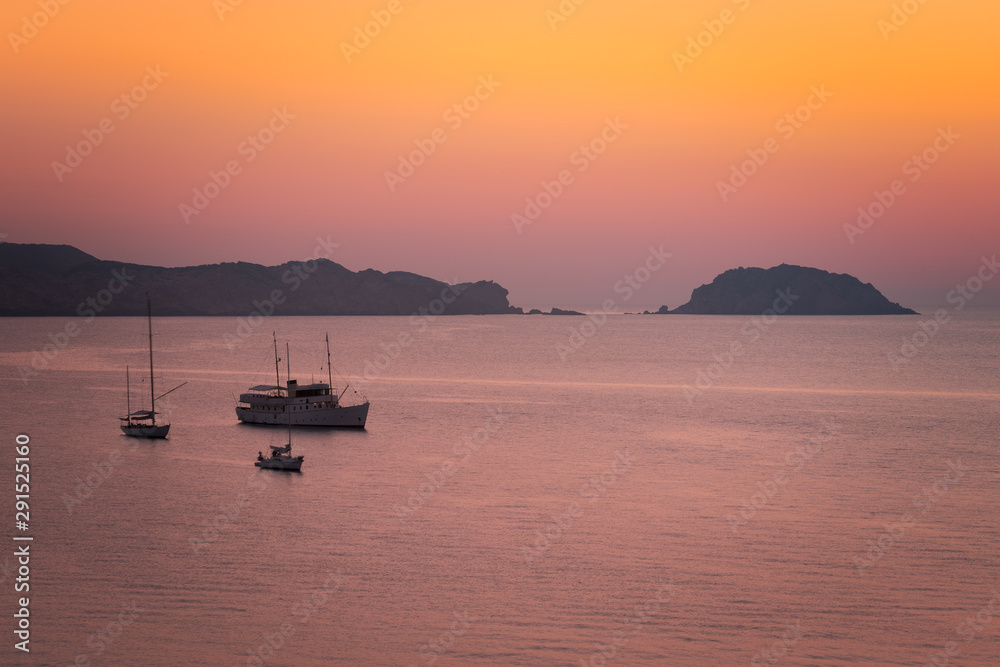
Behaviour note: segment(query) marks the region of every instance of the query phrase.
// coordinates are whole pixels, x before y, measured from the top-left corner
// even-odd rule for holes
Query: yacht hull
[[[292,426],[317,426],[365,428],[369,407],[368,402],[360,405],[348,406],[337,406],[330,408],[312,408],[299,411],[293,410],[290,417]],[[252,424],[288,426],[289,420],[289,415],[282,411],[267,411],[251,407],[237,406],[236,411],[237,418],[242,422]]]

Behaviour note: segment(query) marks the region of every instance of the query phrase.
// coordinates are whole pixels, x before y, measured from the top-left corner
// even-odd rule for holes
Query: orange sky
[[[674,255],[623,310],[681,304],[695,287],[730,267],[797,263],[856,275],[896,300],[932,305],[1000,248],[995,156],[1000,154],[998,3],[982,1],[927,2],[889,31],[896,0],[691,0],[684,2],[587,0],[569,16],[559,16],[560,0],[485,2],[449,0],[300,1],[174,0],[128,3],[117,0],[4,0],[0,17],[6,36],[0,73],[4,94],[1,232],[12,242],[70,243],[102,258],[167,265],[243,260],[272,264],[309,255],[319,235],[341,243],[334,259],[353,269],[408,270],[446,280],[494,279],[509,288],[515,305],[594,307],[613,294],[614,283],[643,263],[652,244]],[[906,190],[870,228],[849,240],[844,228],[898,178]],[[565,170],[569,178],[560,195],[530,224],[515,224],[527,205]],[[749,151],[768,160],[723,202],[719,186]],[[957,136],[926,170],[904,165],[949,128]],[[405,179],[386,177],[419,143],[435,148]],[[577,151],[600,136],[609,119],[624,126],[593,160]],[[212,171],[225,187],[192,214]],[[368,42],[356,41],[356,30],[381,17],[383,23]],[[88,153],[70,168],[67,146]],[[778,122],[798,110],[804,121]],[[699,36],[703,45],[679,57]],[[830,92],[823,102],[811,90]]]

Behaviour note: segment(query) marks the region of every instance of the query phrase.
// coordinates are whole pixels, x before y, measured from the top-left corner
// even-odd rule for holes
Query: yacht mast
[[[288,444],[289,448],[288,455],[291,456],[291,428],[292,422],[290,397],[286,396],[286,406],[288,426]],[[288,342],[286,340],[286,359],[288,371],[288,380],[290,383],[290,355]]]
[[[151,407],[150,411],[153,426],[155,426],[155,396],[153,370],[153,355],[152,340],[151,317],[151,301],[147,293],[147,306],[148,328],[149,348],[150,370]]]
[[[326,343],[328,362],[328,379],[329,391],[332,392],[332,368],[330,352],[329,341],[329,336],[327,331],[326,338]]]
[[[130,394],[130,385],[129,372],[129,368],[127,365],[126,370],[127,398],[127,416],[129,419],[129,423],[131,423]]]
[[[276,332],[273,331],[274,348],[275,358],[276,384],[276,386],[280,388],[280,379],[278,363],[279,361],[277,350],[276,337]]]

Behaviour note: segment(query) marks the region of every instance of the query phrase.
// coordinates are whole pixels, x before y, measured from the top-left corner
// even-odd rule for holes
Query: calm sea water
[[[1,320],[0,378],[7,495],[12,496],[14,436],[26,432],[31,437],[31,656],[13,650],[13,541],[1,553],[5,664],[224,665],[926,665],[988,665],[1000,665],[1000,526],[997,433],[1000,398],[1000,312],[962,312],[930,335],[919,333],[927,317],[788,318],[756,328],[746,317],[616,317],[593,328],[577,317],[455,317],[420,323],[404,318],[274,318],[237,343],[234,318],[155,319],[158,388],[189,382],[166,403],[173,424],[168,441],[138,442],[119,435],[117,417],[125,411],[124,366],[132,365],[134,398],[146,397],[144,319],[77,320],[81,332],[25,384],[20,372],[68,321],[59,318]],[[256,452],[286,441],[284,430],[237,424],[233,397],[251,385],[274,381],[271,330],[291,344],[292,375],[302,381],[325,378],[323,335],[330,332],[337,376],[377,375],[359,385],[373,403],[365,431],[295,430],[293,443],[306,462],[300,475],[257,470]],[[916,336],[912,358],[892,364],[887,357]]]

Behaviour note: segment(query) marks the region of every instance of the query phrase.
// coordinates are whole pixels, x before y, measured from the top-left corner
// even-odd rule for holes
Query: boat
[[[151,320],[151,303],[147,294],[147,311],[149,350],[150,374],[150,390],[151,404],[149,410],[138,410],[134,412],[131,409],[129,367],[126,367],[127,415],[120,418],[122,432],[128,436],[155,439],[167,438],[170,427],[169,423],[157,422],[157,417],[159,413],[155,411],[156,401],[185,385],[186,382],[157,397],[155,392]]]
[[[292,454],[291,412],[289,410],[288,414],[289,418],[287,423],[288,429],[288,443],[283,446],[270,446],[270,456],[264,457],[262,452],[258,452],[258,457],[255,462],[255,466],[267,469],[290,471],[301,471],[301,467],[304,459],[302,455],[296,456]],[[286,360],[288,357],[288,349],[286,343]]]
[[[267,469],[290,471],[300,471],[304,458],[303,456],[293,456],[291,453],[291,441],[285,447],[270,446],[271,456],[265,457],[259,451],[258,458],[255,462],[255,466]]]
[[[283,425],[290,420],[292,426],[312,426],[365,428],[370,402],[361,395],[362,403],[347,405],[341,401],[351,385],[345,386],[344,390],[338,394],[333,391],[329,338],[328,333],[326,339],[328,383],[315,383],[300,385],[287,374],[285,386],[281,386],[278,363],[276,334],[273,334],[275,363],[276,384],[254,386],[240,396],[236,408],[237,419],[243,423],[269,425]]]

